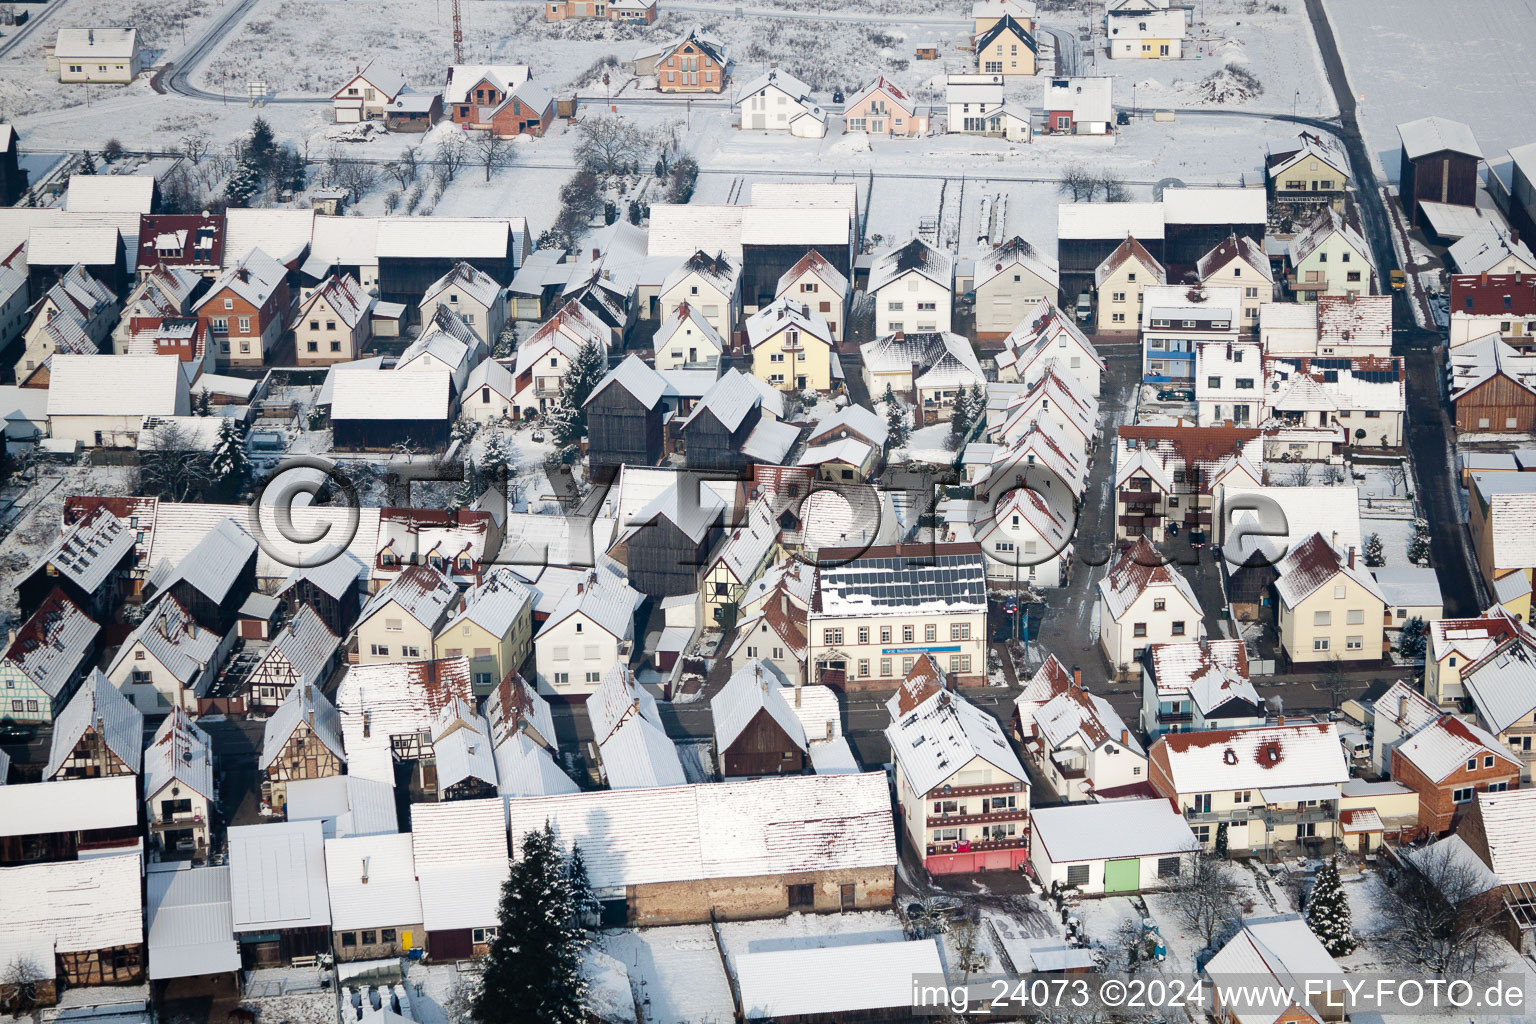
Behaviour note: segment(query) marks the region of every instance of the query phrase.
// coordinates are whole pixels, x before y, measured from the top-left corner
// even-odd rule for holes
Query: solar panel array
[[[939,601],[962,603],[981,603],[986,597],[985,573],[981,556],[976,554],[954,554],[920,559],[882,556],[856,559],[841,567],[822,571],[823,587],[845,599],[864,598],[877,605],[897,607],[921,605]]]

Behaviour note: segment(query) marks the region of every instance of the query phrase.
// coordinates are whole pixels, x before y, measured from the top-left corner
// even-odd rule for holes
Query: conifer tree
[[[1219,822],[1214,843],[1213,855],[1224,859],[1228,856],[1229,846],[1228,822]]]
[[[1352,931],[1351,910],[1342,887],[1336,861],[1330,859],[1319,868],[1314,885],[1306,905],[1305,918],[1308,925],[1330,955],[1337,957],[1350,953],[1355,947]]]
[[[575,445],[584,436],[586,429],[586,416],[584,404],[606,372],[606,357],[594,340],[583,346],[562,379],[558,400],[552,415],[553,441],[563,448]]]
[[[1362,550],[1364,560],[1366,567],[1381,567],[1385,565],[1384,546],[1379,533],[1373,532],[1363,540]]]
[[[892,385],[888,383],[883,399],[885,403],[888,432],[887,447],[891,449],[898,449],[906,444],[909,434],[909,426],[907,413],[895,395]]]
[[[235,421],[226,418],[221,424],[210,456],[209,471],[213,480],[224,494],[231,497],[239,494],[248,481],[251,469],[243,438]]]

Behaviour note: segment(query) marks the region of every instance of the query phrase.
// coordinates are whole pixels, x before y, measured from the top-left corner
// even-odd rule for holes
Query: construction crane
[[[461,0],[452,0],[453,40],[453,51],[454,63],[460,65],[464,64],[463,49],[463,40],[461,10]]]

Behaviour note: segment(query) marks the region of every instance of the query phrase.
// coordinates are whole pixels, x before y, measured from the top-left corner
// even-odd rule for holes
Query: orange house
[[[1477,791],[1494,792],[1519,788],[1522,764],[1491,735],[1476,725],[1450,715],[1444,715],[1392,749],[1391,778],[1419,794],[1419,829],[1431,837],[1450,830],[1463,810],[1474,802]]]
[[[277,343],[285,329],[290,308],[290,294],[285,267],[258,248],[253,250],[238,264],[219,277],[204,297],[194,306],[193,313],[205,324],[216,342],[218,362],[222,365],[261,365]]]
[[[723,91],[728,61],[723,48],[691,34],[678,43],[664,50],[656,61],[656,73],[659,91],[665,93],[719,93]]]
[[[517,87],[533,79],[527,65],[456,65],[449,68],[443,91],[443,103],[452,121],[462,127],[484,126],[484,115],[499,108]]]
[[[555,103],[548,90],[530,80],[515,88],[510,96],[490,113],[488,120],[490,131],[498,137],[510,137],[522,134],[542,136],[555,118]]]

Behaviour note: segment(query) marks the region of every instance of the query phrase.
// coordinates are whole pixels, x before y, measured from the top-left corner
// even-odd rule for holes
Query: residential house
[[[822,139],[826,133],[827,113],[811,98],[811,87],[791,74],[775,67],[739,86],[732,106],[740,108],[739,129],[758,131],[786,131],[794,137]]]
[[[1032,709],[1029,715],[1031,731],[1023,736],[1023,747],[1039,773],[1060,800],[1072,802],[1106,799],[1105,794],[1118,794],[1147,783],[1146,753],[1108,701],[1076,686]]]
[[[386,585],[373,594],[362,609],[353,631],[357,649],[357,663],[362,665],[408,661],[431,660],[434,656],[434,639],[448,621],[462,607],[458,589],[443,571],[431,565],[417,563],[408,565]]]
[[[234,625],[240,609],[255,589],[255,564],[258,545],[254,538],[231,517],[218,521],[177,563],[161,562],[149,573],[145,592],[152,597],[163,593],[171,596],[206,629],[220,635],[227,633]]]
[[[1054,428],[1053,435],[1061,437],[1070,447],[1071,452],[1085,460],[1098,444],[1098,402],[1086,394],[1086,388],[1079,379],[1068,375],[1063,368],[1053,363],[1030,385],[995,383],[988,388],[987,433],[994,443],[1006,445],[1016,441],[1033,426],[1036,420],[1045,420]]]
[[[1442,714],[1396,746],[1391,753],[1391,778],[1415,791],[1419,797],[1419,830],[1430,835],[1442,835],[1453,827],[1457,816],[1476,799],[1477,792],[1498,792],[1519,787],[1523,761],[1508,751],[1489,731],[1449,714]]]
[[[0,342],[8,347],[16,340],[27,325],[30,302],[30,287],[27,275],[11,265],[0,264]],[[5,151],[0,148],[0,188],[4,187],[3,174]],[[4,140],[4,130],[0,128],[0,141]]]
[[[490,722],[499,792],[501,796],[523,797],[556,795],[578,792],[578,787],[561,768],[553,756],[558,750],[549,706],[519,674],[511,673],[498,687],[487,702],[486,713]]]
[[[385,112],[385,124],[389,131],[403,133],[424,133],[431,130],[441,119],[443,112],[442,94],[436,91],[414,91],[407,86],[396,98]]]
[[[497,795],[498,783],[489,723],[467,702],[456,698],[442,708],[432,722],[430,732],[432,755],[430,778],[431,786],[424,795],[426,799],[440,801],[483,800]]]
[[[1211,528],[1215,513],[1214,490],[1220,474],[1237,471],[1257,486],[1261,481],[1256,466],[1264,461],[1263,435],[1258,428],[1235,426],[1130,426],[1118,428],[1115,458],[1116,536],[1120,541],[1143,535],[1160,544],[1168,521],[1178,522],[1188,530],[1203,534]]]
[[[1251,728],[1172,733],[1160,737],[1149,750],[1150,780],[1160,795],[1176,804],[1204,849],[1212,849],[1220,824],[1226,824],[1229,850],[1269,851],[1281,844],[1336,837],[1340,785],[1350,777],[1335,723],[1279,722]]]
[[[1451,279],[1449,348],[1454,349],[1495,332],[1508,343],[1527,350],[1536,345],[1536,276],[1517,271],[1512,274],[1453,275]]]
[[[515,425],[516,376],[502,361],[488,358],[477,363],[466,378],[461,404],[461,414],[487,426]]]
[[[1450,379],[1449,397],[1455,412],[1456,429],[1460,433],[1505,432],[1530,433],[1536,430],[1536,356],[1529,351],[1517,350],[1495,332],[1451,349],[1448,354]]]
[[[1341,211],[1325,205],[1286,245],[1286,287],[1297,299],[1313,299],[1325,296],[1367,296],[1375,294],[1377,287],[1371,251],[1363,236],[1358,216],[1351,207]]]
[[[433,744],[434,726],[443,710],[457,700],[471,706],[475,698],[467,658],[454,659],[358,664],[342,677],[334,702],[341,718],[343,743],[348,775],[381,782],[394,789],[401,765],[410,769],[410,787],[417,799],[433,799],[438,792]]]
[[[727,620],[726,606],[734,606],[738,609],[749,584],[761,576],[779,549],[780,527],[766,501],[758,499],[748,508],[739,523],[729,525],[721,542],[709,555],[702,575],[700,588],[705,622],[719,622],[725,624]]]
[[[261,773],[262,805],[285,814],[288,802],[288,784],[295,782],[341,776],[346,766],[340,714],[319,688],[306,684],[293,687],[266,722],[258,767]]]
[[[1088,895],[1142,892],[1177,885],[1180,877],[1186,875],[1196,840],[1187,822],[1162,799],[1131,799],[1035,808],[1030,813],[1030,863],[1041,885],[1051,890],[1060,885]]]
[[[836,343],[827,321],[807,303],[788,296],[774,300],[747,319],[745,327],[753,374],[778,390],[830,392],[838,378],[834,376],[833,351]]]
[[[376,581],[387,581],[402,573],[402,568],[421,563],[445,573],[456,586],[476,584],[495,553],[485,550],[493,522],[489,512],[466,508],[457,512],[410,508],[386,508],[379,511],[379,530],[374,545],[372,578]]]
[[[141,278],[156,276],[157,272],[175,270],[187,271],[206,279],[216,278],[222,271],[226,220],[222,214],[147,214],[141,214],[138,234],[139,244],[136,261]]]
[[[1441,618],[1426,623],[1426,650],[1424,672],[1424,695],[1440,708],[1457,707],[1466,695],[1462,683],[1463,673],[1512,641],[1525,638],[1528,628],[1518,619],[1497,605],[1481,616],[1466,618]]]
[[[1195,378],[1195,351],[1198,344],[1236,342],[1242,330],[1242,288],[1235,286],[1147,286],[1142,292],[1143,308],[1142,338],[1143,344],[1143,377],[1148,381],[1193,383]]]
[[[675,745],[667,736],[654,698],[621,662],[606,671],[601,683],[585,703],[591,724],[598,771],[610,789],[649,788],[683,785],[686,780]]]
[[[721,338],[732,338],[741,307],[741,280],[740,267],[736,266],[722,253],[710,256],[701,249],[683,261],[663,281],[660,292],[660,309],[669,316],[685,303],[698,309],[699,313]]]
[[[312,560],[293,569],[274,595],[286,603],[290,614],[296,617],[304,606],[312,609],[333,635],[345,637],[355,623],[360,604],[361,576],[366,574],[367,568],[351,551],[339,551],[329,558]]]
[[[1140,660],[1144,651],[1155,644],[1180,642],[1187,639],[1200,640],[1204,634],[1203,612],[1192,588],[1185,576],[1163,558],[1142,535],[1119,557],[1098,585],[1101,622],[1100,646],[1114,671],[1126,672]]]
[[[949,420],[958,396],[987,386],[985,374],[969,340],[947,331],[883,335],[860,346],[866,387],[871,396],[882,396],[888,386],[915,409],[920,426]]]
[[[568,589],[534,635],[536,684],[541,694],[579,697],[596,692],[608,667],[626,664],[634,652],[635,612],[645,597],[612,569],[591,569]]]
[[[1260,243],[1246,235],[1240,236],[1234,233],[1202,257],[1196,267],[1199,284],[1208,289],[1223,286],[1242,287],[1242,330],[1256,336],[1259,329],[1259,317],[1261,305],[1274,300],[1274,281],[1269,259]]]
[[[427,949],[418,876],[414,859],[411,833],[332,838],[324,842],[325,871],[330,905],[332,952],[338,963],[407,956],[414,950]]]
[[[1403,357],[1360,356],[1334,357],[1277,357],[1265,359],[1262,397],[1263,419],[1282,426],[1331,428],[1342,431],[1344,445],[1395,447],[1403,445],[1406,398],[1406,372]]]
[[[806,656],[808,647],[806,606],[796,604],[786,587],[779,586],[772,589],[760,602],[744,606],[736,625],[733,642],[729,652],[731,670],[734,675],[758,660],[768,663],[795,686],[802,687],[807,683]]]
[[[160,715],[175,707],[195,711],[198,698],[207,694],[235,640],[233,631],[222,636],[201,625],[179,602],[174,594],[164,594],[152,602],[139,625],[128,635],[106,671],[107,677],[142,711]]]
[[[988,119],[1003,107],[1003,75],[995,74],[952,74],[947,77],[945,88],[945,104],[947,112],[946,132],[953,133],[987,134],[990,129]]]
[[[487,346],[460,317],[443,307],[439,307],[420,335],[398,357],[394,369],[401,372],[426,373],[445,371],[449,374],[455,396],[464,395],[470,371],[487,356]]]
[[[1526,473],[1474,472],[1471,476],[1468,507],[1468,524],[1479,569],[1489,586],[1496,589],[1513,583],[1530,581],[1536,562],[1536,553],[1528,525],[1536,505],[1536,481],[1528,480]]]
[[[76,264],[62,275],[32,307],[30,323],[22,335],[24,350],[14,366],[17,382],[40,386],[31,379],[37,370],[44,369],[55,355],[97,355],[112,329],[119,307],[114,292]]]
[[[315,610],[307,605],[300,605],[251,667],[246,686],[245,703],[248,711],[271,714],[287,701],[295,688],[325,687],[342,655],[342,641]]]
[[[1075,521],[1069,495],[1054,496],[1036,486],[1038,479],[1003,492],[994,502],[980,501],[951,503],[946,515],[944,541],[972,541],[981,545],[985,553],[988,580],[1042,588],[1065,586],[1072,559],[1071,537]]]
[[[1317,301],[1318,342],[1317,354],[1321,356],[1372,356],[1384,358],[1391,355],[1392,301],[1390,296],[1352,294],[1322,296]]]
[[[1375,662],[1383,657],[1385,597],[1369,571],[1357,563],[1356,550],[1341,551],[1317,532],[1291,549],[1275,566],[1279,575],[1274,585],[1279,603],[1279,630],[1282,650],[1291,663],[1329,663],[1335,661]]]
[[[459,317],[488,348],[496,345],[507,324],[509,302],[507,290],[487,273],[466,262],[459,262],[446,274],[428,287],[418,306],[420,323],[433,324],[437,309],[445,308]]]
[[[1051,79],[1045,84],[1042,104],[1044,111],[1043,129],[1048,134],[1072,134],[1105,135],[1113,132],[1115,116],[1112,95],[1113,78],[1107,77],[1059,77]]]
[[[1213,1015],[1218,1021],[1241,1021],[1266,1024],[1316,1024],[1343,1019],[1343,968],[1334,960],[1307,921],[1297,914],[1246,919],[1237,933],[1208,961],[1203,972],[1213,983],[1213,990],[1219,993],[1213,1001]],[[1240,980],[1256,976],[1305,981],[1260,1008],[1242,1002],[1235,989]]]
[[[1303,130],[1293,139],[1270,144],[1266,150],[1265,171],[1269,194],[1274,201],[1298,212],[1325,203],[1338,208],[1343,205],[1350,177],[1348,157],[1340,143],[1330,134]]]
[[[701,312],[701,308],[685,300],[669,313],[658,328],[653,338],[653,363],[656,371],[703,369],[717,370],[727,343]]]
[[[785,912],[852,911],[886,906],[893,897],[896,848],[886,781],[879,773],[848,775],[797,776],[649,789],[598,791],[510,801],[508,807],[514,859],[520,856],[523,836],[549,823],[563,847],[581,847],[604,921],[639,926],[782,917]],[[755,836],[752,850],[744,858],[730,837]],[[830,830],[840,837],[835,844],[816,840]]]
[[[352,123],[363,121],[384,119],[395,99],[407,89],[406,79],[398,71],[372,65],[357,71],[331,96],[333,119],[336,123]]]
[[[443,102],[454,122],[462,125],[474,123],[478,108],[495,107],[501,104],[512,90],[531,79],[531,71],[527,65],[453,65],[447,70],[443,94]]]
[[[912,137],[927,134],[929,127],[929,114],[919,112],[917,101],[905,91],[878,74],[875,79],[847,98],[844,108],[844,130],[848,133],[858,132],[877,135]]]
[[[125,84],[132,82],[141,69],[141,58],[136,29],[98,28],[67,28],[58,30],[53,44],[45,47],[46,69],[57,73],[60,83]]]
[[[291,304],[286,267],[258,248],[253,249],[216,279],[201,299],[193,306],[193,312],[206,323],[219,344],[218,360],[221,365],[260,366],[274,347],[289,319]]]
[[[825,320],[834,344],[840,343],[843,337],[841,329],[845,324],[851,291],[848,279],[816,249],[811,249],[781,276],[774,290],[774,298],[795,300],[811,308]],[[656,346],[658,369],[663,368],[660,362],[662,349],[659,341]]]
[[[532,80],[525,65],[477,68],[451,68],[449,80],[444,91],[444,106],[448,108],[452,120],[466,130],[484,130],[499,138],[512,138],[522,135],[542,136],[554,119],[555,103],[550,89]]]
[[[903,689],[893,698],[892,721],[885,731],[895,764],[895,788],[904,834],[930,875],[1016,869],[1029,858],[1029,782],[1025,772],[996,719],[951,690],[933,685],[907,695]]]
[[[613,336],[609,328],[578,303],[571,301],[563,307],[518,346],[515,370],[517,391],[513,408],[513,419],[521,419],[546,412],[550,403],[557,399],[565,374],[582,349],[590,344],[605,355],[613,344]]]
[[[1425,218],[1424,203],[1436,203],[1475,207],[1479,183],[1479,167],[1483,159],[1479,146],[1471,130],[1466,124],[1435,115],[1397,125],[1400,140],[1399,193],[1403,209],[1412,225],[1421,225]]]
[[[142,766],[143,716],[99,670],[93,670],[53,722],[49,758],[43,773],[43,781],[138,775]]]
[[[722,777],[754,777],[802,773],[810,766],[809,745],[804,725],[796,715],[785,695],[793,684],[770,661],[752,660],[734,672],[726,684],[711,700],[718,771]]]
[[[11,637],[0,665],[0,677],[4,684],[0,694],[0,719],[20,723],[49,723],[61,712],[81,681],[92,671],[100,631],[100,626],[60,589],[54,589]]]
[[[986,570],[984,552],[977,544],[939,544],[917,549],[895,545],[880,545],[859,549],[823,548],[818,552],[820,567],[816,575],[817,586],[808,617],[807,681],[837,689],[883,688],[908,675],[921,654],[944,654],[945,669],[959,687],[978,685],[986,676]]]
[[[189,854],[194,861],[206,861],[210,852],[211,829],[210,820],[216,797],[211,739],[187,714],[179,705],[160,724],[144,753],[143,796],[151,842],[165,860]]]
[[[662,400],[668,389],[666,379],[637,356],[631,353],[595,386],[585,402],[588,418],[588,454],[593,478],[601,480],[611,479],[623,465],[655,465],[661,462],[665,451],[663,432],[664,410]]]
[[[982,74],[1000,74],[1006,76],[1033,76],[1037,69],[1038,45],[1031,31],[1009,14],[1004,14],[976,37],[975,46],[977,64],[976,71]]]
[[[1138,331],[1142,324],[1143,289],[1150,285],[1167,285],[1167,275],[1163,265],[1139,242],[1129,234],[1095,269],[1094,278],[1097,295],[1095,326],[1097,331]]]
[[[1173,6],[1169,0],[1109,0],[1105,8],[1105,32],[1108,39],[1108,52],[1111,59],[1155,59],[1178,60],[1183,58],[1183,43],[1187,33],[1189,13],[1185,8]]]
[[[693,28],[683,38],[663,45],[660,49],[636,58],[636,74],[654,74],[657,80],[657,90],[663,93],[719,93],[723,91],[729,64],[729,52],[720,43]],[[642,63],[650,70],[642,70]]]
[[[1461,681],[1465,696],[1462,707],[1470,703],[1476,724],[1495,737],[1506,752],[1520,760],[1522,778],[1529,781],[1536,737],[1536,697],[1531,690],[1532,666],[1536,661],[1536,643],[1523,629],[1517,636],[1503,642],[1486,656],[1463,667]]]
[[[243,962],[249,965],[291,965],[291,958],[327,953],[331,947],[331,921],[322,823],[317,819],[231,827],[227,831],[233,925]]]
[[[298,365],[322,365],[359,359],[371,338],[372,313],[378,300],[366,294],[356,279],[349,275],[332,274],[300,305],[293,322]]]
[[[1053,300],[1060,285],[1056,265],[1019,236],[1014,236],[976,259],[972,287],[976,320],[975,335],[978,341],[1005,339],[1029,316],[1041,300]]]
[[[1003,350],[994,357],[1000,381],[1033,384],[1051,368],[1082,383],[1084,393],[1095,399],[1099,398],[1102,374],[1107,366],[1085,334],[1049,299],[1041,299],[1004,341]]]
[[[120,519],[105,507],[97,507],[72,524],[68,525],[15,586],[19,615],[29,617],[46,602],[56,588],[97,621],[108,621],[132,587],[130,577],[134,566],[136,534],[128,520]]]
[[[1500,931],[1517,950],[1530,951],[1536,943],[1536,908],[1532,904],[1532,887],[1536,880],[1528,855],[1536,833],[1536,789],[1497,793],[1481,792],[1467,809],[1457,829],[1457,834],[1487,869],[1474,875],[1480,889],[1484,885],[1496,886],[1496,896],[1483,905],[1489,909],[1502,909]]]
[[[1152,644],[1142,659],[1142,687],[1141,728],[1153,741],[1165,733],[1241,728],[1265,723],[1267,707],[1251,681],[1245,644],[1242,640],[1210,639],[1197,641]]]
[[[689,470],[736,471],[754,463],[780,465],[799,437],[799,427],[780,421],[784,411],[784,395],[765,381],[733,367],[712,384],[677,428],[673,436],[681,435]]]
[[[427,946],[436,960],[486,956],[498,933],[501,892],[510,868],[505,809],[501,800],[476,800],[445,804],[425,804],[413,809],[411,840]]]
[[[134,775],[114,776],[0,785],[0,866],[49,861],[72,861],[141,852],[143,840],[139,798],[139,778]]]
[[[1038,11],[1037,5],[1029,0],[975,0],[972,5],[973,35],[978,37],[1004,16],[1010,16],[1027,30],[1034,32]]]
[[[1519,233],[1494,226],[1462,237],[1449,247],[1448,253],[1458,275],[1480,276],[1485,273],[1494,276],[1507,276],[1515,274],[1536,274],[1536,259],[1525,240],[1519,237]]]
[[[463,656],[469,658],[476,696],[489,694],[500,681],[523,666],[532,652],[532,600],[530,592],[509,567],[493,569],[478,585],[465,592],[463,609],[442,627],[433,642],[434,655],[438,660]]]
[[[57,1002],[62,985],[83,990],[76,998],[91,999],[91,987],[141,984],[145,978],[146,962],[142,856],[133,851],[113,855],[0,868],[0,912],[8,923],[4,950],[9,962],[30,970],[35,979],[32,998],[38,1006]],[[101,1000],[110,1002],[114,995],[102,995]]]
[[[953,257],[915,237],[909,242],[877,258],[870,271],[866,289],[875,301],[875,333],[877,337],[906,333],[941,333],[950,331],[954,284]]]

